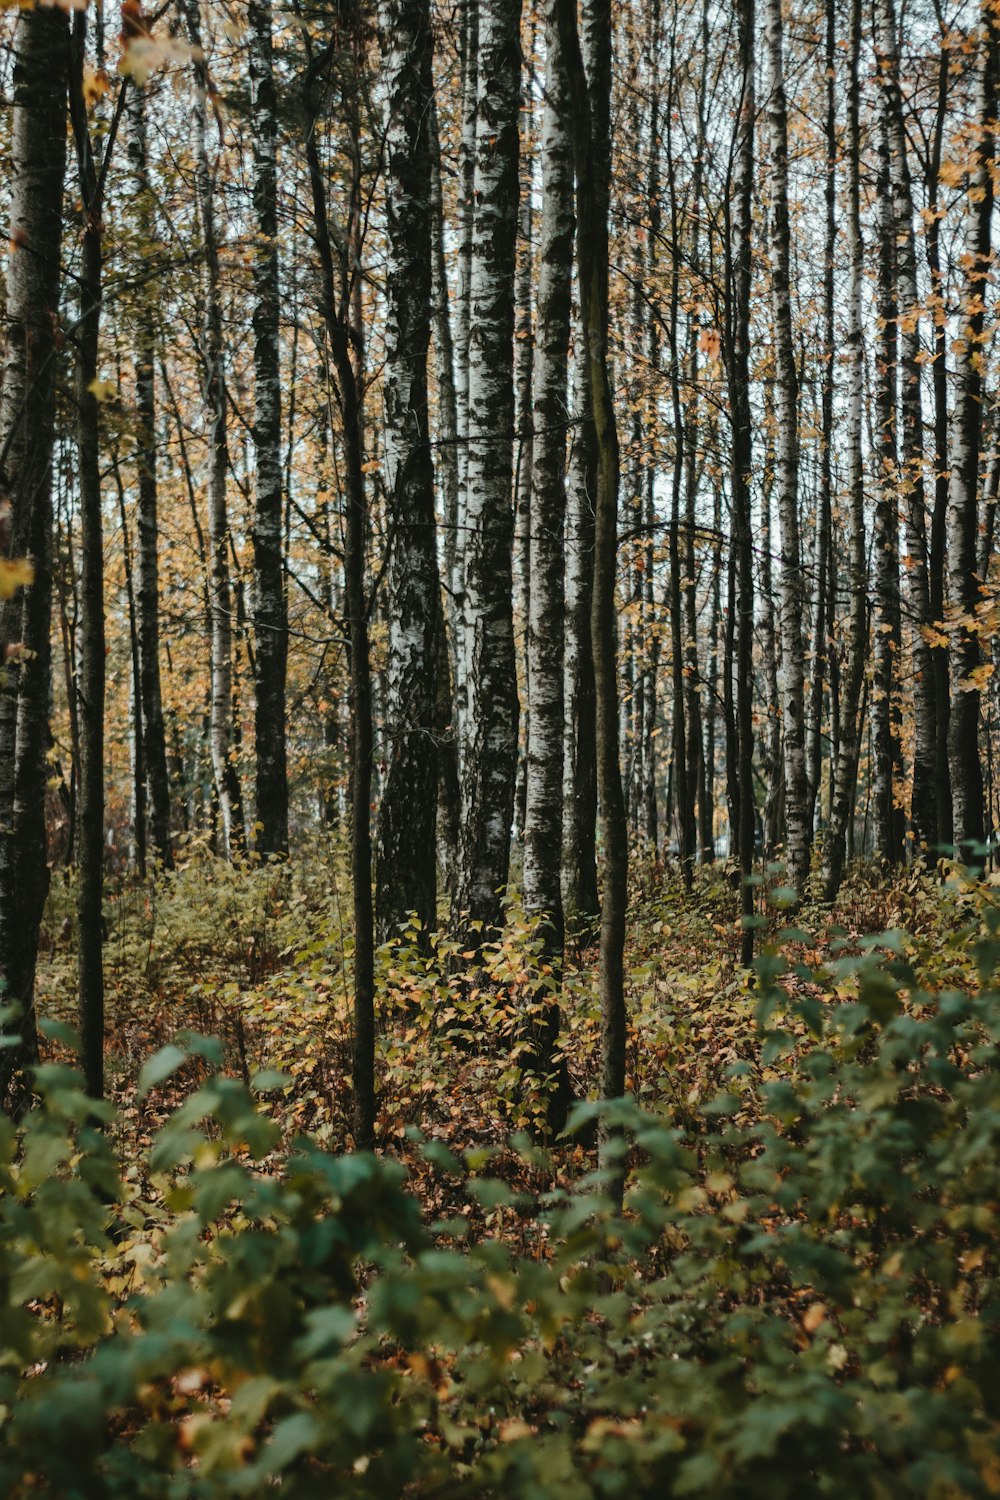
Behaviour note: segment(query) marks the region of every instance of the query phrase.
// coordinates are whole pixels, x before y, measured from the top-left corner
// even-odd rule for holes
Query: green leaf
[[[151,1057],[144,1065],[140,1073],[138,1084],[138,1092],[141,1099],[152,1089],[167,1079],[190,1059],[188,1052],[174,1044],[167,1044]]]

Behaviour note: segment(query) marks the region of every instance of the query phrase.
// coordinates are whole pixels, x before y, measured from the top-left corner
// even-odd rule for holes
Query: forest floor
[[[280,1127],[285,1148],[303,1131],[333,1152],[352,1150],[350,886],[343,856],[329,846],[286,866],[228,865],[197,853],[167,878],[111,885],[106,906],[106,1076],[122,1163],[133,1171],[160,1124],[215,1063],[193,1061],[139,1100],[138,1082],[143,1063],[160,1047],[191,1035],[219,1041],[223,1069],[246,1082],[277,1069],[285,1078],[263,1106]],[[403,940],[380,949],[377,972],[377,1143],[419,1175],[423,1158],[413,1143],[424,1135],[460,1152],[485,1148],[502,1153],[515,1131],[545,1140],[544,1097],[519,1065],[525,1004],[537,982],[538,943],[516,905],[503,938],[480,964],[454,938],[440,936],[427,957]],[[762,1063],[753,976],[739,965],[739,911],[733,869],[721,864],[700,868],[688,893],[677,875],[646,871],[634,876],[625,954],[628,1021],[627,1090],[643,1109],[667,1112],[676,1127],[698,1134],[702,1106],[724,1088],[735,1065],[749,1061],[765,1081],[778,1075]],[[857,991],[853,980],[837,983],[829,968],[886,932],[932,988],[971,984],[975,965],[963,938],[972,886],[953,875],[946,884],[919,872],[886,881],[873,871],[857,870],[834,906],[805,905],[791,926],[779,905],[765,911],[757,947],[784,955],[787,995],[835,1003]],[[594,1098],[599,1076],[600,1017],[596,985],[597,948],[571,945],[562,979],[560,1040],[576,1099]],[[38,1014],[74,1027],[77,984],[72,887],[56,875],[43,937],[38,986]],[[789,1019],[789,1034],[808,1046],[808,1024],[800,1016]],[[563,1153],[579,1172],[585,1152],[571,1141]],[[47,1052],[65,1059],[65,1048],[55,1040]]]
[[[725,866],[700,870],[690,893],[671,877],[635,876],[627,941],[628,1102],[614,1106],[603,1168],[587,1129],[545,1142],[543,1089],[523,1073],[524,1012],[539,984],[538,937],[514,906],[503,940],[480,956],[444,937],[424,957],[403,942],[385,946],[378,959],[377,1157],[352,1157],[350,887],[338,852],[319,848],[290,865],[228,867],[195,853],[170,877],[109,887],[106,950],[108,1108],[101,1127],[70,1070],[76,986],[71,883],[54,877],[38,981],[45,1101],[16,1131],[0,1116],[0,1494],[87,1500],[212,1500],[269,1493],[350,1500],[608,1500],[676,1495],[726,1500],[795,1500],[852,1494],[860,1500],[952,1500],[1000,1494],[1000,909],[991,884],[906,871],[890,882],[857,870],[833,908],[767,909],[754,971],[740,969],[737,891]],[[562,1047],[578,1098],[596,1094],[600,1029],[594,947],[570,953],[560,990]],[[627,1179],[624,1212],[612,1184]]]

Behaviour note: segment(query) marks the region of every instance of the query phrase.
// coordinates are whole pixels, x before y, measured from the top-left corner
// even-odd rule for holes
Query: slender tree
[[[902,498],[907,551],[906,570],[909,612],[913,626],[911,642],[915,728],[912,772],[911,807],[915,854],[935,843],[937,836],[936,780],[937,700],[929,635],[933,620],[928,571],[928,551],[924,478],[924,446],[921,383],[923,356],[920,333],[921,294],[918,284],[913,199],[901,86],[896,17],[894,0],[875,0],[874,35],[882,117],[887,146],[887,169],[896,275],[897,328],[900,394],[900,454],[896,486]]]
[[[363,415],[364,375],[358,328],[353,324],[356,286],[361,274],[357,228],[361,192],[357,95],[364,79],[364,32],[360,7],[351,4],[343,13],[343,31],[335,38],[346,52],[342,90],[352,101],[348,114],[350,175],[348,216],[353,232],[347,237],[339,236],[336,253],[330,226],[326,177],[316,132],[327,97],[322,85],[334,60],[333,46],[314,54],[308,30],[302,30],[308,61],[306,84],[306,152],[315,240],[319,263],[321,307],[334,394],[339,411],[344,460],[346,495],[344,565],[350,688],[350,838],[354,939],[353,1066],[355,1142],[359,1149],[372,1149],[375,1139],[375,1033],[374,920],[372,886],[371,792],[373,757],[372,689],[365,570],[368,510]]]
[[[884,115],[880,123],[878,287],[879,334],[876,361],[875,417],[877,430],[878,486],[875,515],[874,562],[875,615],[872,652],[873,823],[876,854],[889,866],[898,863],[902,856],[902,822],[897,806],[901,787],[897,684],[901,643],[901,618],[899,584],[899,547],[897,410],[898,322],[895,225],[892,210],[889,167],[890,139]]]
[[[288,790],[285,715],[288,632],[283,553],[282,432],[280,334],[280,275],[278,245],[277,105],[272,54],[272,0],[250,0],[248,10],[254,162],[253,190],[257,237],[254,253],[254,331],[256,491],[253,524],[253,591],[257,849],[263,856],[288,854]]]
[[[863,459],[864,357],[862,322],[864,259],[861,225],[860,49],[861,45],[861,0],[851,0],[845,157],[848,177],[846,228],[849,268],[846,393],[847,490],[849,511],[848,602],[844,625],[839,748],[834,778],[834,793],[825,852],[824,885],[827,899],[835,899],[843,876],[848,826],[853,814],[860,735],[859,715],[867,642],[866,620],[867,580]]]
[[[933,641],[931,655],[935,694],[935,791],[937,851],[948,850],[953,837],[951,789],[948,746],[950,706],[948,639],[939,630],[944,621],[947,523],[949,491],[948,443],[949,431],[948,319],[944,314],[945,289],[941,261],[941,228],[940,195],[944,137],[947,120],[952,59],[943,18],[938,19],[942,29],[935,116],[926,171],[927,220],[925,236],[927,264],[930,276],[930,305],[934,314],[932,381],[934,413],[934,490],[929,543],[928,588]]]
[[[386,717],[388,767],[379,812],[376,853],[376,919],[383,938],[398,930],[413,911],[424,933],[434,928],[436,912],[436,663],[441,615],[435,533],[434,481],[428,421],[427,370],[431,323],[431,180],[432,36],[428,0],[383,0],[379,15],[388,92],[386,142],[388,263],[384,391],[387,473],[387,518],[392,547],[389,568],[389,660]]]
[[[590,398],[590,385],[581,330],[577,327],[574,348],[571,407],[573,415],[567,470],[567,508],[565,532],[564,611],[564,718],[562,902],[565,921],[584,937],[599,911],[595,836],[597,803],[596,738],[593,659],[590,630],[594,550],[594,500],[596,492],[596,444]]]
[[[573,0],[556,0],[556,18],[567,70],[573,113],[577,186],[577,257],[581,298],[581,314],[590,378],[598,461],[595,506],[594,580],[591,626],[595,684],[599,804],[604,860],[604,885],[601,909],[599,972],[602,1038],[602,1096],[614,1100],[625,1092],[626,1016],[623,967],[628,865],[628,833],[619,760],[615,598],[619,469],[619,445],[608,358],[608,222],[611,160],[610,109],[612,70],[611,10],[608,0],[584,0],[582,48]],[[616,1175],[616,1191],[621,1194],[624,1179]]]
[[[140,291],[136,314],[135,341],[137,434],[137,622],[142,738],[152,836],[157,858],[167,870],[173,866],[170,826],[170,795],[160,669],[159,539],[155,370],[157,330],[156,281]],[[148,163],[145,88],[137,84],[130,89],[127,106],[129,131],[128,152],[135,183],[137,227],[141,242],[148,245],[154,243],[153,200]]]
[[[747,965],[753,956],[753,891],[751,883],[754,843],[753,730],[752,712],[754,603],[751,505],[752,423],[750,404],[750,304],[752,277],[752,206],[755,116],[755,0],[742,0],[739,9],[739,37],[741,94],[731,199],[728,272],[729,326],[728,369],[732,431],[731,462],[732,512],[736,566],[733,571],[736,612],[736,750],[738,766],[734,780],[737,797],[735,827],[742,885],[741,909],[742,919],[741,961]]]
[[[479,18],[479,97],[477,120],[469,346],[468,441],[464,586],[464,647],[468,702],[468,723],[463,770],[463,843],[457,910],[489,929],[499,925],[508,872],[518,740],[518,706],[512,613],[513,455],[514,399],[513,374],[514,287],[518,194],[518,114],[520,90],[520,0],[483,0]]]
[[[769,242],[775,362],[774,407],[776,430],[776,490],[781,532],[781,697],[785,790],[786,855],[789,883],[802,899],[808,875],[811,845],[804,737],[803,583],[799,522],[798,374],[795,355],[791,287],[787,106],[784,67],[784,45],[781,0],[765,0],[765,25],[768,72],[767,113],[770,137],[769,189],[770,193]]]
[[[430,191],[432,312],[434,358],[437,392],[437,454],[436,469],[444,528],[442,580],[444,590],[436,651],[437,701],[436,743],[438,768],[438,858],[442,887],[449,902],[454,898],[458,872],[461,798],[455,692],[455,646],[460,632],[460,611],[455,607],[452,585],[455,578],[460,519],[460,471],[455,358],[445,250],[445,222],[442,188],[441,148],[438,131],[436,99],[432,97],[430,109],[431,187]]]
[[[98,367],[103,281],[103,213],[107,174],[129,84],[124,77],[99,166],[95,156],[87,114],[84,79],[87,33],[87,14],[78,11],[73,16],[69,85],[69,104],[76,150],[83,220],[75,392],[77,411],[76,431],[81,538],[80,699],[81,761],[77,901],[78,935],[79,1007],[83,1070],[89,1094],[98,1100],[103,1095],[104,1026],[103,917],[104,848],[104,771],[106,656],[100,421]]]
[[[523,897],[527,913],[540,917],[544,957],[558,979],[561,969],[564,933],[561,887],[563,741],[564,551],[563,543],[566,502],[566,432],[574,224],[573,201],[573,144],[567,80],[556,19],[551,2],[546,21],[545,105],[542,128],[542,194],[537,303],[537,349],[534,364],[533,423],[533,469],[529,523],[530,573],[531,584],[528,626],[528,669],[531,715],[527,760]],[[539,1065],[547,1071],[558,1025],[558,1007],[552,1004],[543,1022]]]
[[[233,742],[234,675],[233,670],[233,594],[231,581],[227,483],[229,463],[229,408],[226,381],[216,209],[216,187],[209,147],[209,74],[202,41],[200,0],[184,0],[187,24],[193,50],[195,82],[195,95],[193,116],[196,196],[200,222],[203,265],[203,293],[201,351],[204,396],[208,420],[208,490],[211,624],[210,645],[211,698],[210,739],[216,802],[221,822],[221,847],[226,858],[242,849],[244,842],[241,795]]]
[[[45,817],[51,653],[50,636],[52,573],[52,485],[63,187],[65,175],[68,32],[66,15],[57,9],[22,10],[17,21],[13,82],[12,188],[6,297],[7,338],[0,401],[0,479],[6,506],[3,542],[7,558],[30,559],[33,580],[23,593],[0,601],[0,646],[5,654],[0,682],[0,974],[4,983],[3,1001],[20,1012],[6,1012],[1,1023],[7,1045],[0,1049],[0,1105],[18,1110],[26,1097],[19,1076],[37,1057],[34,990],[39,931],[49,883]]]
[[[978,132],[968,169],[965,238],[965,284],[962,303],[961,341],[955,357],[957,388],[953,427],[948,518],[948,552],[950,603],[955,614],[952,624],[949,745],[955,842],[961,857],[973,864],[982,863],[977,848],[985,834],[983,780],[979,743],[982,656],[975,615],[981,596],[977,565],[980,460],[983,440],[983,346],[985,334],[987,289],[992,267],[991,227],[994,201],[992,163],[995,149],[1000,27],[993,5],[986,0],[981,10],[982,48],[978,104]]]

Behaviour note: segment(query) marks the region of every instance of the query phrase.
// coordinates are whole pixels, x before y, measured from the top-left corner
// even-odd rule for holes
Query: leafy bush
[[[713,1496],[715,1500],[820,1496],[955,1497],[1000,1494],[1000,1391],[997,1205],[1000,1201],[1000,1011],[995,983],[1000,915],[990,907],[964,936],[980,975],[973,991],[923,992],[892,934],[817,971],[791,972],[773,949],[758,964],[759,1052],[732,1065],[727,1092],[699,1106],[699,1121],[612,1104],[631,1183],[623,1217],[615,1217],[599,1172],[564,1185],[559,1157],[518,1141],[536,1192],[514,1191],[479,1152],[457,1157],[436,1141],[423,1147],[453,1206],[476,1208],[429,1225],[393,1160],[329,1155],[305,1140],[287,1160],[276,1155],[277,1129],[242,1081],[212,1077],[180,1106],[153,1142],[141,1188],[114,1161],[113,1138],[69,1069],[41,1069],[42,1104],[16,1133],[0,1123],[0,1481],[3,1494],[213,1499],[237,1495],[518,1497]],[[149,1090],[184,1062],[195,1043],[162,1051],[144,1071]],[[526,1226],[520,1239],[472,1228],[504,1214]]]

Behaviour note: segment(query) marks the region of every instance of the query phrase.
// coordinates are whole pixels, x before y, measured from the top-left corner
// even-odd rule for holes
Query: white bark
[[[520,0],[487,0],[480,13],[478,65],[479,70],[469,344],[468,453],[464,584],[465,652],[468,716],[463,773],[463,856],[457,908],[489,926],[499,922],[502,896],[507,880],[517,747],[518,714],[512,615],[513,344],[515,252],[518,202],[518,123],[520,68]]]
[[[803,585],[798,506],[799,459],[798,398],[791,298],[787,111],[784,78],[781,0],[766,0],[765,21],[769,92],[767,112],[770,135],[770,245],[772,308],[775,354],[774,406],[776,431],[776,486],[781,535],[780,623],[782,650],[781,696],[785,778],[786,855],[789,883],[802,899],[809,870],[811,831],[809,827],[804,724]]]

